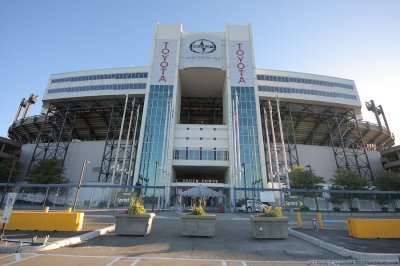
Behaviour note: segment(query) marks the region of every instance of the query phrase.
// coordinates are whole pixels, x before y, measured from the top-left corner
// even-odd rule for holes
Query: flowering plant
[[[145,214],[146,212],[146,210],[142,202],[142,199],[139,197],[132,197],[130,200],[130,207],[126,210],[119,210],[118,213],[121,214]]]
[[[192,202],[192,208],[190,212],[187,214],[192,215],[196,215],[203,216],[207,215],[206,211],[205,211],[203,206],[205,205],[205,199],[203,198],[199,200],[197,204],[194,200],[194,202]]]
[[[282,215],[282,209],[281,207],[277,207],[273,208],[272,206],[268,206],[263,209],[263,213],[262,213],[258,216],[265,217],[281,217]]]

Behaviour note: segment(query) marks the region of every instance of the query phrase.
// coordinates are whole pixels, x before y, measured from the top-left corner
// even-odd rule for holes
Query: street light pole
[[[78,186],[75,197],[72,209],[74,210],[72,211],[75,211],[77,199],[79,194],[80,189],[83,179],[84,172],[86,165],[90,163],[90,161],[86,160],[84,160],[83,163],[82,167],[79,181]]]
[[[317,200],[316,192],[316,188],[315,183],[313,179],[313,175],[311,166],[310,164],[305,166],[308,168],[309,168],[311,183],[312,181],[314,193],[312,194],[314,194],[314,198],[316,206],[316,210],[318,214],[319,210],[319,208]]]
[[[152,210],[153,213],[154,211],[155,203],[155,199],[156,185],[157,179],[158,163],[160,162],[156,161],[156,165],[155,169],[154,180],[153,195]]]
[[[311,167],[311,165],[307,165],[305,166],[309,168],[310,174],[311,175],[310,177],[313,184],[314,196],[315,203],[316,205],[316,209],[317,219],[319,226],[320,229],[324,229],[323,221],[322,220],[322,216],[320,212],[319,211],[319,206],[318,206],[316,190],[315,181],[313,179],[313,175]]]
[[[248,213],[247,208],[247,191],[246,176],[245,163],[242,163],[241,165],[243,172],[244,185],[245,201],[246,213]]]

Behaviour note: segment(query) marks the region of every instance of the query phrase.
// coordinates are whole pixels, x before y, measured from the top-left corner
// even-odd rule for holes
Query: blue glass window
[[[331,82],[319,80],[300,78],[286,77],[271,75],[257,75],[257,79],[260,80],[265,80],[279,82],[291,82],[295,83],[312,84],[322,86],[334,87],[338,87],[348,89],[354,89],[353,85],[342,83],[335,82]]]
[[[93,75],[80,76],[63,78],[56,79],[52,79],[51,82],[52,83],[73,82],[77,82],[89,80],[93,80],[112,79],[124,79],[143,78],[147,78],[148,74],[147,72],[139,72],[135,73],[117,73],[113,74]]]
[[[282,93],[289,93],[307,94],[336,98],[342,98],[346,99],[357,100],[357,96],[355,95],[341,93],[331,92],[307,89],[300,89],[292,88],[284,87],[286,88],[281,87],[271,86],[258,86],[258,90],[261,91],[273,92]]]
[[[72,92],[85,91],[108,90],[120,90],[141,89],[145,89],[147,84],[143,83],[129,83],[127,84],[98,85],[88,86],[68,87],[62,88],[50,89],[48,90],[48,94],[55,93]]]
[[[240,149],[240,155],[241,163],[244,163],[245,167],[246,179],[242,178],[242,184],[239,184],[239,187],[244,187],[244,180],[246,180],[246,186],[250,188],[254,180],[261,180],[261,169],[259,151],[258,133],[257,122],[257,112],[256,99],[254,89],[254,87],[231,87],[231,101],[235,100],[236,94],[238,98],[238,113],[239,127]],[[217,158],[223,158],[223,154],[217,152],[216,154]]]
[[[156,162],[162,163],[161,162],[164,151],[164,141],[166,121],[166,114],[168,109],[168,105],[172,98],[173,86],[169,85],[151,85],[150,88],[147,108],[146,121],[144,127],[144,135],[139,174],[139,182],[143,185],[154,185],[154,180],[156,168]],[[159,178],[157,180],[157,185],[162,185],[164,181]]]
[[[199,148],[200,149],[195,149],[191,148],[193,149],[179,150],[174,150],[174,159],[177,160],[221,160],[225,161],[229,160],[228,151],[220,150],[210,150]]]

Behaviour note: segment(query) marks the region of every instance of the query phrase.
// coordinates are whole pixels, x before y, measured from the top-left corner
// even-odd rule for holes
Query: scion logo
[[[216,50],[216,46],[212,41],[204,39],[198,39],[200,40],[193,41],[190,45],[189,47],[192,52],[201,54],[205,54],[214,52]]]

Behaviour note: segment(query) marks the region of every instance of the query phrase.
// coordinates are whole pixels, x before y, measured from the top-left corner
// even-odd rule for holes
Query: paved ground
[[[212,238],[199,238],[181,237],[180,232],[180,219],[178,214],[170,212],[162,212],[157,214],[151,235],[145,237],[119,236],[113,233],[94,238],[78,245],[40,253],[6,255],[0,256],[0,265],[135,265],[305,265],[351,265],[360,264],[292,236],[284,240],[261,240],[253,238],[250,227],[250,223],[246,214],[217,214],[216,229],[216,236]],[[312,220],[315,216],[311,213],[303,215],[304,228],[298,230],[309,235],[348,249],[363,252],[379,252],[400,253],[400,240],[391,240],[375,239],[369,240],[355,239],[347,236],[345,219],[349,216],[343,213],[336,215],[324,215],[326,230],[316,230],[312,228]],[[113,211],[94,211],[85,213],[84,230],[97,229],[114,222]],[[71,233],[51,232],[53,236],[50,241],[62,236],[67,236]],[[296,220],[294,214],[289,214],[291,228],[296,226]],[[25,232],[6,232],[7,234],[18,233],[30,234]],[[391,215],[385,215],[388,218],[398,218]],[[376,263],[368,264],[363,265],[376,265]],[[77,232],[81,235],[85,232]],[[399,265],[397,264],[384,264],[388,265]]]
[[[217,214],[216,229],[215,227],[216,234],[214,238],[188,237],[183,237],[180,235],[181,225],[180,217],[174,213],[159,213],[153,223],[152,233],[146,237],[120,236],[113,233],[106,235],[97,237],[77,246],[63,248],[45,253],[56,253],[84,255],[134,256],[182,258],[207,258],[231,260],[256,260],[265,261],[267,260],[306,261],[310,259],[343,259],[340,256],[308,243],[300,239],[293,237],[282,240],[261,240],[253,238],[248,218],[243,214]],[[101,219],[108,219],[105,216]]]
[[[49,237],[48,242],[52,242],[63,239],[67,238],[81,235],[99,229],[106,227],[112,224],[113,222],[108,223],[104,223],[90,222],[90,218],[86,221],[85,221],[81,231],[77,232],[71,232],[49,231],[34,231],[12,230],[5,230],[5,240],[2,242],[7,242],[6,245],[12,245],[13,243],[6,240],[17,241],[32,241],[32,237],[37,236],[37,242],[43,243],[44,238],[48,235]],[[17,245],[19,244],[17,242],[14,243]]]
[[[400,239],[361,239],[350,237],[347,230],[334,229],[320,230],[310,229],[312,228],[298,229],[294,229],[301,232],[329,243],[354,251],[370,253],[400,253]]]
[[[0,265],[10,265],[43,266],[66,265],[70,266],[75,265],[88,265],[121,266],[129,265],[138,266],[164,266],[168,265],[179,266],[185,266],[189,265],[194,266],[267,266],[278,266],[313,265],[361,265],[354,261],[307,261],[303,262],[297,261],[256,261],[209,259],[172,258],[156,257],[127,257],[115,256],[111,257],[107,256],[83,256],[56,254],[15,254],[11,255],[0,255]],[[369,264],[361,264],[363,265],[377,265],[376,264]],[[388,266],[393,264],[384,264]]]

